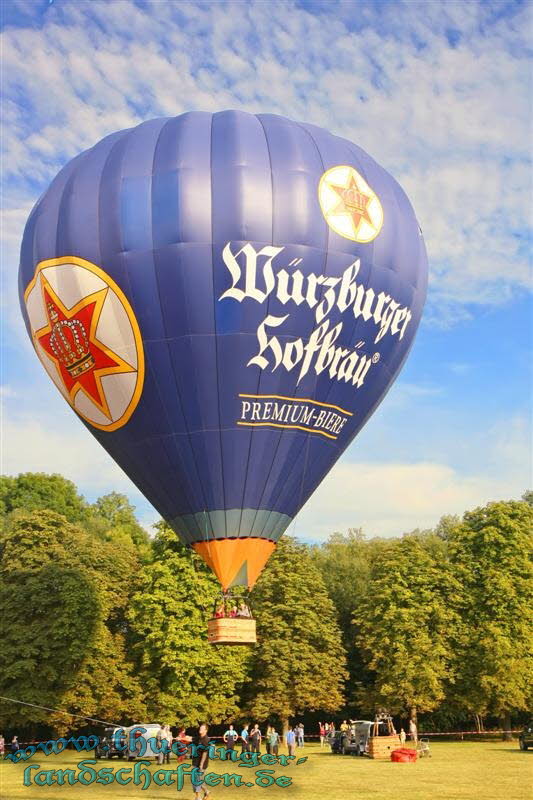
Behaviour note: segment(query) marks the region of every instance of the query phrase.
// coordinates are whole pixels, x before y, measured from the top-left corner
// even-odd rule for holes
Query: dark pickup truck
[[[104,729],[103,735],[101,737],[98,745],[95,749],[95,758],[99,759],[101,758],[110,759],[114,757],[124,757],[125,752],[126,736],[119,737],[119,744],[125,749],[117,749],[116,744],[116,738],[114,735],[117,728],[113,727],[109,727]]]

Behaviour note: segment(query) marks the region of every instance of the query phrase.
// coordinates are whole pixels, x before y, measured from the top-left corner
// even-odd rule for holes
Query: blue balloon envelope
[[[55,385],[89,429],[165,519],[213,568],[225,588],[238,583],[252,585],[287,526],[382,400],[408,354],[421,317],[427,286],[427,260],[421,232],[408,198],[395,180],[358,146],[318,128],[273,115],[227,111],[216,113],[190,112],[171,119],[156,119],[110,135],[66,165],[32,210],[23,237],[19,278],[22,312],[36,352]]]

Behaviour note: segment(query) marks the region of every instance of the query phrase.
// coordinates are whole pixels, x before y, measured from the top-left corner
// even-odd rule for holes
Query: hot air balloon
[[[379,404],[398,373],[412,345],[426,296],[427,260],[421,231],[406,195],[395,180],[357,145],[313,125],[297,123],[277,115],[225,111],[218,113],[189,112],[173,118],[155,119],[110,135],[66,164],[33,208],[24,231],[19,276],[21,308],[36,353],[53,382],[77,415],[179,536],[207,561],[226,591],[237,585],[253,586],[283,532]],[[241,637],[236,620],[230,633],[211,623],[211,641],[254,641],[251,620]]]

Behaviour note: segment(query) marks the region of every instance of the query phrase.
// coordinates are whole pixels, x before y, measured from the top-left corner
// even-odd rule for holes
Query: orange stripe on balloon
[[[204,559],[216,575],[224,590],[229,588],[244,566],[246,567],[247,588],[252,588],[276,546],[275,542],[257,537],[246,537],[248,538],[224,539],[216,539],[198,542],[192,544],[193,549]]]

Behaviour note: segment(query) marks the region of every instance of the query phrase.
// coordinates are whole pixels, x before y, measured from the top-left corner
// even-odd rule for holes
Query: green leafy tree
[[[146,693],[149,716],[173,724],[195,725],[202,721],[219,722],[236,714],[238,710],[238,689],[246,674],[246,663],[249,656],[247,648],[215,647],[207,642],[207,623],[220,587],[206,566],[194,552],[180,543],[176,534],[165,523],[160,523],[154,543],[154,562],[143,567],[142,576],[142,587],[133,595],[128,616],[133,632],[133,651]]]
[[[311,553],[314,562],[320,571],[330,597],[334,602],[343,635],[352,638],[352,621],[353,613],[358,603],[358,597],[366,592],[366,586],[369,578],[371,565],[371,548],[361,529],[350,529],[347,534],[335,533],[322,545],[313,549]]]
[[[533,666],[531,632],[533,628],[533,576],[530,557],[533,543],[533,508],[526,502],[511,501],[492,503],[465,514],[461,523],[456,526],[448,537],[451,561],[463,587],[463,602],[460,608],[462,628],[455,650],[457,678],[453,694],[453,699],[470,712],[482,716],[490,712],[500,716],[505,729],[510,731],[512,711],[531,709],[533,698],[532,686]]]
[[[347,674],[345,668],[345,654],[333,604],[327,593],[322,576],[312,559],[307,548],[285,536],[278,544],[253,592],[253,605],[258,627],[258,644],[254,651],[253,662],[245,695],[246,708],[259,719],[265,719],[273,715],[279,717],[285,730],[289,717],[307,710],[335,711],[343,705],[343,684]]]
[[[43,510],[16,514],[9,519],[2,532],[0,544],[0,694],[21,701],[114,721],[141,713],[143,706],[141,687],[125,655],[125,638],[128,633],[125,617],[128,600],[128,587],[134,587],[140,568],[134,546],[128,549],[95,539],[55,512]],[[72,719],[27,706],[17,705],[4,701],[0,707],[0,717],[5,724],[22,726],[44,722],[59,734],[74,723]]]
[[[111,492],[97,499],[91,507],[93,523],[100,523],[99,532],[103,538],[117,542],[131,540],[138,549],[143,560],[148,560],[151,553],[150,542],[147,532],[138,522],[135,516],[135,507],[131,504],[126,496],[115,492]]]
[[[424,536],[416,535],[389,542],[374,558],[366,596],[354,615],[358,626],[357,643],[363,655],[367,669],[373,673],[373,685],[361,687],[361,699],[367,708],[382,707],[394,713],[408,711],[415,720],[418,711],[430,711],[438,707],[445,695],[446,686],[453,680],[449,650],[457,620],[455,609],[460,592],[460,588],[445,557],[445,543],[433,535],[429,543]]]
[[[134,513],[135,509],[125,495],[115,492],[111,492],[97,499],[93,506],[95,513],[107,520],[111,527],[115,527],[122,525],[138,524]]]
[[[528,504],[528,505],[533,507],[533,490],[528,490],[524,492],[522,496],[522,500]]]
[[[109,626],[100,619],[95,627],[90,648],[77,670],[75,683],[70,684],[62,694],[61,705],[78,714],[98,719],[118,725],[138,722],[146,717],[146,700],[143,686],[140,682],[130,658],[127,637],[120,633],[112,633]],[[52,715],[50,719],[61,736],[68,728],[80,725],[73,719],[71,723],[64,715]]]
[[[460,522],[460,518],[456,515],[444,515],[439,521],[435,529],[434,533],[440,538],[444,540],[448,539],[450,534]]]
[[[16,477],[0,476],[0,508],[5,515],[18,510],[27,512],[37,510],[50,510],[62,515],[70,522],[82,522],[87,518],[88,512],[87,504],[72,482],[57,474],[33,473],[21,473]]]
[[[330,597],[333,602],[342,636],[343,646],[347,655],[347,665],[349,674],[348,689],[348,703],[358,702],[358,688],[370,683],[372,678],[367,669],[356,642],[358,634],[358,626],[354,616],[356,610],[366,598],[373,560],[377,552],[385,546],[384,540],[377,539],[367,540],[361,530],[351,528],[347,534],[335,533],[321,546],[313,548],[312,553],[313,560],[320,571]]]

